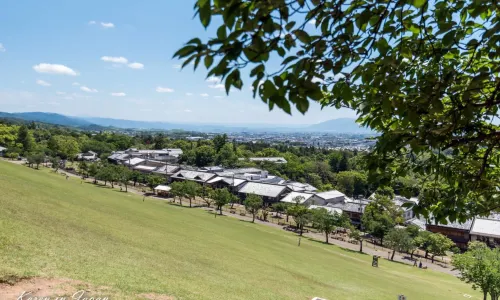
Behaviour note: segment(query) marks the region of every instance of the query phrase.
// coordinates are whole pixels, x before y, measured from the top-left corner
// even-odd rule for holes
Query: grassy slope
[[[384,261],[378,269],[370,266],[370,256],[347,252],[337,247],[303,239],[300,249],[297,245],[297,237],[290,233],[265,226],[252,224],[227,217],[215,218],[203,210],[176,207],[162,201],[148,200],[143,202],[141,197],[81,183],[78,179],[65,180],[62,176],[49,173],[45,170],[37,171],[0,161],[0,240],[9,237],[9,247],[0,250],[0,276],[7,274],[51,276],[78,279],[98,285],[110,286],[130,295],[146,292],[156,292],[188,299],[305,299],[316,296],[332,299],[394,299],[402,292],[410,299],[448,299],[462,299],[465,292],[479,298],[470,288],[451,276]]]

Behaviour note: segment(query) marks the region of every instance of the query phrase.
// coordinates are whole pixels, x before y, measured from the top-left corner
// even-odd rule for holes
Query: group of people
[[[423,266],[422,261],[419,261],[418,266],[418,268],[425,269],[427,269],[427,266]],[[413,267],[417,267],[417,260],[415,260],[413,266]]]

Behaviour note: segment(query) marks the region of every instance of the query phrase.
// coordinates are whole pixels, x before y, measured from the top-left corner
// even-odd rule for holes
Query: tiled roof
[[[337,213],[342,214],[342,209],[333,207],[325,206],[312,205],[308,207],[310,208],[308,209],[321,209],[321,208],[325,209],[331,214]]]
[[[139,164],[145,161],[144,159],[138,158],[130,158],[132,159],[128,159],[124,161],[124,164],[131,166],[134,166]]]
[[[287,187],[282,185],[267,184],[254,182],[247,182],[239,191],[239,193],[251,194],[255,194],[261,196],[272,197],[276,197],[280,195],[283,191],[287,189]]]
[[[329,199],[333,199],[342,197],[346,198],[345,194],[342,193],[336,190],[332,190],[330,191],[318,193],[315,195],[323,199],[327,200]]]
[[[434,220],[432,219],[431,218],[431,222],[427,223],[429,225],[451,228],[465,230],[470,230],[471,227],[473,222],[473,219],[467,220],[467,221],[463,223],[457,222],[449,222],[449,220],[447,224],[435,224]]]
[[[297,197],[303,197],[303,199],[298,203],[302,204],[303,203],[313,196],[315,194],[309,193],[304,193],[292,191],[290,193],[280,200],[281,202],[294,203],[295,203],[294,199]]]
[[[154,173],[167,174],[171,174],[177,172],[180,168],[179,166],[173,165],[163,165],[155,170]]]
[[[153,189],[155,190],[164,191],[168,191],[167,192],[171,190],[171,187],[164,185],[158,185],[158,186]]]
[[[235,179],[228,177],[223,177],[217,176],[206,182],[209,183],[214,183],[222,181],[227,183],[228,185],[233,186],[238,186],[246,181],[247,180],[241,179],[235,178]]]
[[[172,175],[172,178],[176,178],[189,180],[201,182],[205,182],[217,175],[210,173],[194,171],[182,170]]]
[[[134,166],[133,169],[136,170],[152,172],[153,171],[158,168],[155,166],[150,166],[140,165],[136,165],[138,166]]]
[[[490,237],[496,238],[500,238],[500,220],[492,219],[488,219],[476,218],[472,226],[470,233],[471,234]]]

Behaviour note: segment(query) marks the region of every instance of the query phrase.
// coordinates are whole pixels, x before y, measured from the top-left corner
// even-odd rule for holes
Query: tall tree
[[[201,146],[196,148],[194,151],[194,162],[196,166],[201,167],[207,166],[211,164],[215,161],[215,152],[213,148],[213,147],[205,145],[206,146]]]
[[[213,142],[215,150],[216,154],[217,153],[222,149],[224,145],[226,145],[228,139],[227,134],[223,134],[221,135],[217,135],[213,138]]]
[[[203,186],[200,191],[200,195],[205,203],[206,203],[209,209],[213,201],[212,196],[214,191],[211,187],[207,186]]]
[[[230,192],[225,188],[221,188],[223,189],[217,189],[213,191],[212,196],[213,199],[217,208],[217,211],[218,209],[221,216],[222,214],[222,207],[228,203],[230,202],[231,196]]]
[[[330,213],[324,208],[320,208],[318,209],[314,209],[312,215],[313,227],[320,231],[324,233],[326,239],[325,241],[327,245],[329,242],[329,236],[336,228],[338,223],[337,220],[339,217],[337,212],[336,215]]]
[[[459,278],[464,282],[472,284],[473,289],[479,289],[483,294],[483,299],[486,300],[489,292],[491,295],[491,299],[497,300],[500,295],[499,293],[500,283],[500,249],[497,248],[493,250],[489,248],[484,244],[479,242],[471,242],[469,244],[468,251],[463,254],[457,254],[453,256],[452,263],[455,269],[460,272]]]
[[[130,181],[132,177],[132,172],[128,167],[124,166],[118,166],[117,171],[118,182],[120,182],[125,188],[125,192],[128,192],[128,186]]]
[[[217,76],[223,78],[227,94],[232,87],[241,89],[247,76],[241,72],[249,70],[254,92],[272,109],[276,106],[288,113],[293,113],[292,105],[301,113],[308,112],[310,101],[320,102],[322,106],[346,107],[355,110],[360,124],[379,132],[367,165],[371,181],[386,184],[410,171],[416,172],[432,180],[442,180],[446,191],[440,197],[418,202],[417,212],[432,212],[437,219],[448,217],[452,221],[486,213],[498,207],[498,183],[500,147],[500,126],[494,120],[499,117],[500,93],[498,29],[500,25],[500,13],[496,0],[425,1],[345,0],[284,1],[238,0],[218,1],[196,0],[195,9],[203,26],[209,27],[212,17],[223,20],[207,41],[195,37],[173,55],[184,60],[183,68],[193,62],[195,70],[202,61],[208,72],[207,76]],[[415,161],[416,167],[407,167],[408,155],[423,158]]]
[[[252,223],[254,223],[255,219],[256,216],[258,212],[262,207],[263,203],[263,199],[259,196],[254,194],[250,194],[249,196],[248,194],[244,202],[245,208],[248,212],[252,214]]]
[[[349,236],[351,239],[356,241],[359,242],[360,246],[359,251],[361,254],[363,251],[363,240],[361,232],[357,229],[353,228],[352,227],[349,233]]]
[[[444,256],[446,255],[446,251],[448,251],[455,245],[454,242],[447,237],[439,233],[435,233],[431,235],[430,234],[429,241],[428,249],[431,254],[432,254],[431,258],[432,264],[434,261],[435,256]]]
[[[180,204],[182,207],[182,197],[186,196],[185,195],[184,188],[184,182],[174,182],[170,184],[171,189],[170,192],[173,197],[175,203],[175,198],[178,197],[179,199]]]
[[[375,200],[368,204],[366,207],[362,217],[362,224],[367,232],[380,239],[380,243],[382,244],[385,236],[395,225],[403,221],[401,210],[387,197],[376,194]]]
[[[165,182],[165,178],[161,177],[163,176],[153,175],[148,175],[146,178],[147,183],[149,188],[153,191],[155,187]]]
[[[23,125],[19,128],[17,138],[17,142],[21,144],[24,155],[25,155],[34,149],[35,145],[35,141],[32,134],[28,128],[27,126]]]
[[[294,205],[289,208],[289,214],[292,215],[299,231],[299,235],[302,236],[303,234],[304,226],[310,222],[312,217],[312,215],[311,210],[310,210],[304,206],[300,205]]]
[[[401,252],[406,252],[413,248],[413,240],[405,229],[399,228],[394,228],[389,231],[386,236],[384,244],[388,248],[392,250],[391,260],[394,260],[395,253],[396,251]]]
[[[196,196],[200,194],[201,187],[198,183],[191,181],[185,181],[184,184],[184,190],[185,194],[189,200],[189,206],[192,207],[192,200],[195,199]]]

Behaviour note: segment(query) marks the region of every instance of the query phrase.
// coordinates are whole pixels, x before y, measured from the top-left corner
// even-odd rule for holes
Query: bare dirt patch
[[[152,300],[172,300],[176,299],[174,297],[160,294],[152,293],[148,293],[146,294],[142,294],[136,295],[139,297],[143,299]]]
[[[5,300],[30,299],[28,298],[36,299],[35,296],[39,299],[55,299],[58,297],[66,297],[69,299],[82,299],[86,297],[94,297],[94,299],[109,297],[109,288],[103,287],[97,288],[77,280],[52,278],[30,278],[28,279],[20,279],[16,281],[7,281],[7,283],[0,283],[0,299]]]

